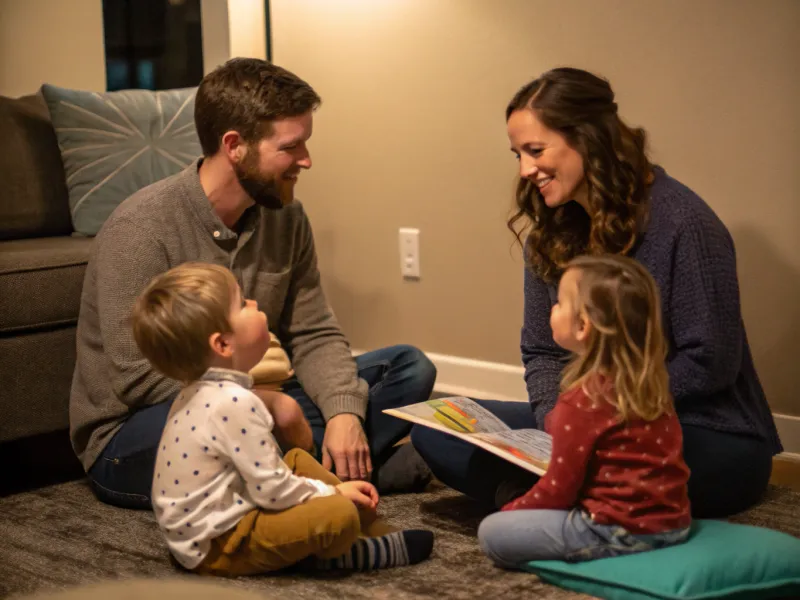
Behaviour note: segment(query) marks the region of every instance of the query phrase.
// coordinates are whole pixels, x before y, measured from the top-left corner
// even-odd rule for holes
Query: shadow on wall
[[[732,231],[736,246],[743,316],[757,369],[771,407],[774,412],[800,416],[800,400],[797,395],[797,374],[798,364],[797,341],[800,337],[800,272],[779,253],[764,233],[752,227],[745,226]]]

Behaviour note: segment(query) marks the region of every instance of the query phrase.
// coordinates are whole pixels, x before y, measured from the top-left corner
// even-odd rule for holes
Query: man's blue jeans
[[[395,408],[427,400],[430,396],[436,377],[435,367],[421,351],[411,346],[394,346],[355,357],[360,377],[369,385],[369,400],[364,428],[370,444],[373,466],[376,471],[393,453],[395,444],[410,432],[411,426],[409,422],[383,414],[384,409]],[[107,503],[128,508],[149,509],[153,470],[159,441],[174,398],[162,403],[142,409],[134,413],[111,440],[87,474],[97,497]],[[282,391],[296,399],[311,427],[316,449],[321,448],[325,430],[325,422],[319,409],[309,398],[296,380],[289,380]]]

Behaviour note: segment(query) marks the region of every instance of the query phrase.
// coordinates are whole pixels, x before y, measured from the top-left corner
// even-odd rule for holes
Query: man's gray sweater
[[[198,173],[199,162],[180,173],[142,189],[120,205],[109,218],[97,236],[84,280],[77,334],[77,356],[70,401],[70,423],[72,444],[85,469],[89,469],[128,417],[141,408],[165,401],[180,388],[180,384],[154,371],[134,343],[129,322],[130,313],[136,297],[154,276],[187,261],[209,262],[229,267],[242,287],[244,297],[255,299],[268,318],[270,329],[283,342],[299,382],[327,420],[343,411],[365,418],[368,394],[366,383],[360,379],[348,345],[322,291],[311,227],[302,206],[296,202],[278,211],[255,206],[247,210],[240,221],[240,234],[228,229],[217,216],[201,186]]]

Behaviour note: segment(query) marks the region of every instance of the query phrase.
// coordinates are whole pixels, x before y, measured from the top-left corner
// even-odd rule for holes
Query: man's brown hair
[[[309,84],[287,70],[263,60],[250,58],[233,58],[204,77],[197,91],[195,101],[195,125],[204,156],[209,157],[219,152],[222,136],[229,131],[237,131],[247,143],[254,143],[270,133],[270,123],[279,119],[298,116],[315,109],[320,105],[321,99]]]
[[[238,284],[232,273],[224,267],[208,263],[189,262],[180,265],[154,278],[136,300],[131,317],[133,336],[138,348],[155,369],[169,377],[185,383],[199,379],[208,368],[211,360],[210,337],[215,333],[227,333],[231,331],[229,316],[231,306]]]

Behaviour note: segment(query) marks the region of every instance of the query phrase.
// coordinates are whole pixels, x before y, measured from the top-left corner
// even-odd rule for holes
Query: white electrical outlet
[[[399,243],[401,266],[401,273],[404,278],[413,279],[420,279],[420,273],[419,236],[419,229],[413,228],[400,228],[399,233]]]

